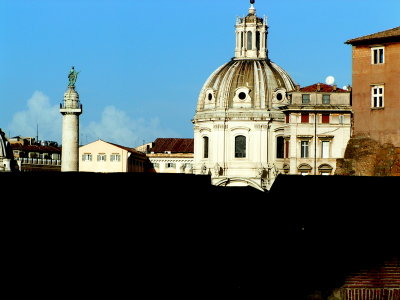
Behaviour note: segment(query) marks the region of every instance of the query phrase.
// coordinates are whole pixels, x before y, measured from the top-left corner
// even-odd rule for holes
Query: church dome
[[[250,1],[251,5],[248,11],[248,15],[242,18],[238,17],[235,26],[236,36],[235,55],[230,62],[223,65],[213,72],[202,87],[198,100],[197,107],[197,112],[213,110],[236,108],[251,109],[269,109],[278,107],[287,104],[286,92],[294,90],[295,84],[293,80],[288,73],[268,58],[267,36],[268,32],[267,17],[261,18],[257,17],[254,5],[254,1]]]
[[[201,90],[198,100],[197,111],[215,109],[236,108],[269,109],[286,101],[286,92],[295,89],[295,83],[288,73],[276,64],[266,58],[256,59],[234,59],[223,65],[210,75]]]

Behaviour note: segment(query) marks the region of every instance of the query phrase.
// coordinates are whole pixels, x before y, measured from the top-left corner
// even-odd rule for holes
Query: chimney
[[[317,83],[317,92],[320,92],[321,91],[321,87],[320,83]]]
[[[333,91],[336,91],[337,89],[337,85],[335,83],[333,86]]]
[[[350,93],[352,91],[352,87],[349,85],[348,84],[347,89]]]
[[[295,90],[298,91],[300,90],[300,85],[296,84],[295,86]]]

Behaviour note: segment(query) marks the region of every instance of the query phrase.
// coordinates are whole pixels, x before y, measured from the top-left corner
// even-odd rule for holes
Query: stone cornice
[[[352,112],[352,106],[348,105],[298,105],[292,104],[294,105],[289,105],[281,107],[282,112],[283,111],[289,111],[293,112],[300,111],[307,111],[326,112],[337,112],[341,111]]]
[[[247,111],[243,112],[235,111],[214,111],[206,112],[208,111],[197,112],[194,118],[194,121],[235,121],[239,120],[254,121],[267,121],[271,119],[275,119],[284,120],[284,114],[280,111],[268,111]]]

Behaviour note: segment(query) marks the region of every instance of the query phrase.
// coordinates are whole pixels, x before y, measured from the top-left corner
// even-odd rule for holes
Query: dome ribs
[[[234,98],[238,97],[237,92],[239,88],[247,88],[252,103],[248,102],[246,107],[243,107],[244,110],[255,109],[268,109],[272,108],[272,101],[274,93],[279,87],[289,91],[294,89],[295,83],[287,73],[281,68],[275,64],[264,59],[232,59],[231,61],[223,65],[210,75],[203,87],[200,94],[198,102],[198,111],[215,109],[216,110],[238,108],[237,103],[234,106]],[[207,100],[206,90],[213,90],[215,98],[215,106],[205,108],[205,104]]]

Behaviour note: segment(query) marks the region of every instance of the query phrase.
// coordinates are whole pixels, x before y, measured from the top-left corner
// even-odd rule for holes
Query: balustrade
[[[61,160],[51,159],[47,159],[29,158],[18,158],[15,160],[20,161],[21,161],[22,164],[26,164],[41,165],[52,165],[57,166],[61,165]]]

